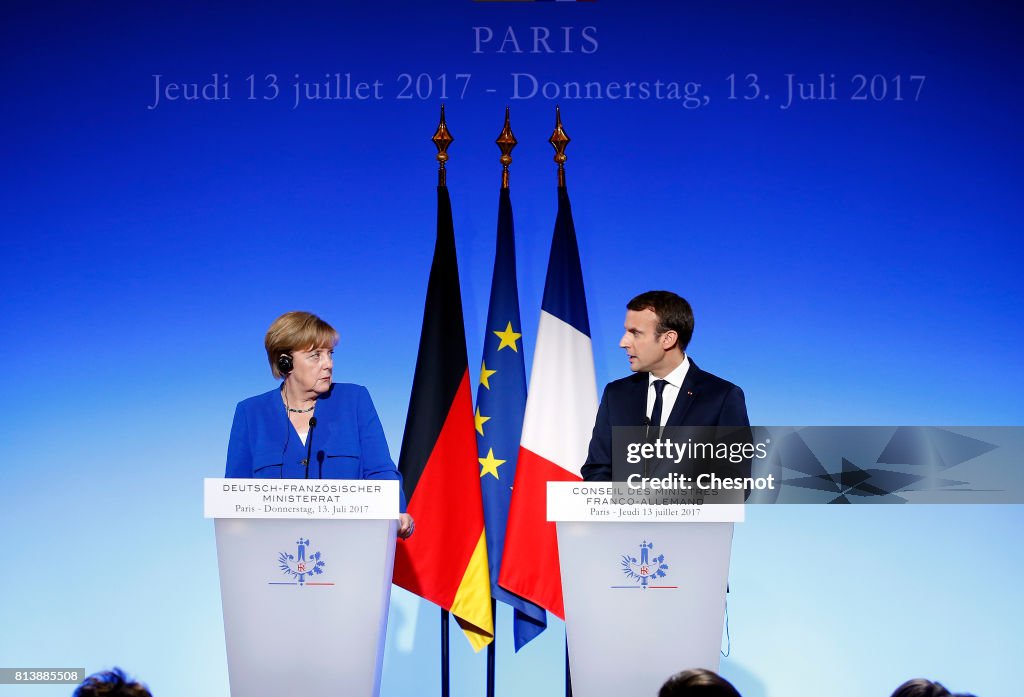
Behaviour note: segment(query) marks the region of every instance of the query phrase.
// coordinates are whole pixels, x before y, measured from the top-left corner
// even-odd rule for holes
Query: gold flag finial
[[[554,160],[558,165],[558,187],[566,187],[564,164],[567,158],[565,154],[565,149],[571,139],[565,132],[563,128],[560,116],[560,108],[556,105],[556,123],[554,131],[549,140],[556,152]]]
[[[502,154],[500,160],[503,166],[501,188],[505,189],[509,188],[509,166],[512,161],[511,152],[518,143],[510,127],[510,115],[509,108],[507,105],[506,109],[504,126],[496,141],[496,143],[500,149]]]
[[[438,182],[438,186],[446,186],[446,163],[449,158],[447,153],[447,149],[454,139],[448,130],[445,119],[445,106],[441,103],[440,121],[437,129],[432,139],[438,151],[436,158],[439,163]]]

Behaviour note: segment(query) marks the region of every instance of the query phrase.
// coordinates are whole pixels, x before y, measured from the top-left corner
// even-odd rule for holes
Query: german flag
[[[447,186],[438,186],[437,235],[429,279],[420,342],[408,415],[399,460],[409,512],[416,522],[416,533],[397,545],[393,582],[453,613],[476,652],[493,640],[489,573],[463,315],[450,199]]]

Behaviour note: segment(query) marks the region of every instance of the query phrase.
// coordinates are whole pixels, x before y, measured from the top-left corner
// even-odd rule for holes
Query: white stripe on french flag
[[[541,311],[521,441],[523,448],[579,477],[581,467],[584,463],[598,405],[591,338],[548,312]]]

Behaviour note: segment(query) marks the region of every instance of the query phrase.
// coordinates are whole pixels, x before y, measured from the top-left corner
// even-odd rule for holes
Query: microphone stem
[[[316,417],[311,417],[309,421],[309,429],[307,435],[307,456],[304,462],[305,466],[305,478],[309,479],[309,467],[311,459],[313,432],[316,425]]]

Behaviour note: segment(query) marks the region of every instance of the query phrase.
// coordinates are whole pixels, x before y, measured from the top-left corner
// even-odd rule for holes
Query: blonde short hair
[[[283,355],[290,355],[293,351],[335,346],[339,338],[338,332],[329,324],[312,313],[300,311],[292,311],[284,314],[273,321],[265,336],[265,347],[274,378],[285,377],[278,366],[278,360]]]

